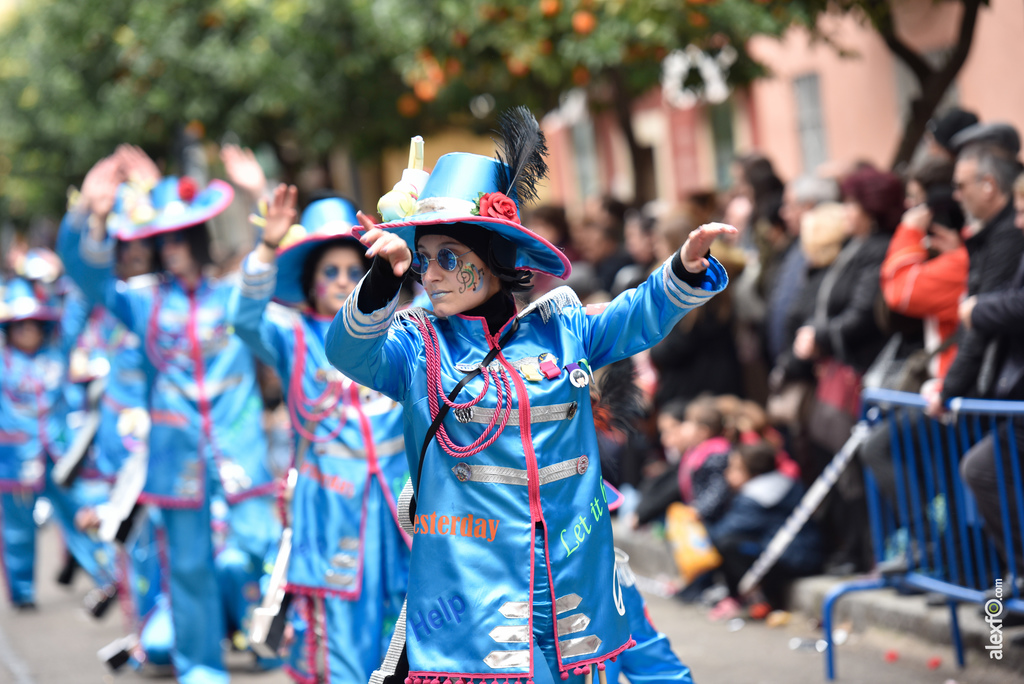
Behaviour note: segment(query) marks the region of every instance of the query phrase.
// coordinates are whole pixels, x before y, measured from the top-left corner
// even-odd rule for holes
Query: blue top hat
[[[0,297],[0,324],[6,324],[15,321],[29,320],[48,321],[56,321],[60,318],[59,306],[53,297],[47,293],[45,288],[38,286],[22,278],[14,278],[6,282]]]
[[[325,243],[334,241],[354,244],[358,249],[361,245],[352,229],[357,224],[356,209],[350,201],[339,198],[329,198],[312,202],[301,215],[301,230],[290,230],[277,250],[278,277],[273,297],[279,302],[291,306],[303,306],[306,302],[306,294],[302,290],[301,277],[306,261],[316,248]]]
[[[416,227],[460,223],[476,225],[501,235],[516,245],[515,268],[540,272],[564,279],[571,271],[571,264],[562,252],[545,239],[522,226],[517,198],[509,195],[513,188],[497,186],[502,167],[508,168],[498,159],[467,153],[448,153],[439,158],[424,186],[412,214],[402,219],[380,224],[379,228],[400,235],[414,252]]]
[[[136,197],[137,204],[130,206],[115,207],[116,225],[115,234],[118,239],[125,240],[141,239],[179,230],[203,223],[221,213],[229,206],[235,194],[232,186],[221,180],[212,180],[206,188],[200,191],[192,178],[169,176],[162,179],[150,192],[152,211],[151,218],[142,207],[144,200]],[[120,190],[119,198],[123,197]]]

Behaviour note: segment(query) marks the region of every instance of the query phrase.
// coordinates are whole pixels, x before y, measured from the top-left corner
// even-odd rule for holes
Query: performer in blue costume
[[[102,377],[104,388],[99,407],[100,422],[93,446],[95,461],[100,472],[109,477],[118,477],[133,449],[145,450],[145,444],[138,444],[137,430],[147,431],[149,422],[145,365],[141,338],[98,303],[91,311],[88,322],[72,355],[72,366],[83,365],[88,375]],[[115,669],[128,662],[138,669],[148,664],[159,668],[170,666],[170,655],[174,643],[169,601],[161,568],[158,538],[163,534],[159,509],[147,506],[136,514],[130,533],[117,550],[119,594],[129,636],[102,650],[103,660]],[[107,228],[114,240],[118,228],[132,221],[131,212],[140,210],[144,219],[150,204],[137,200],[159,181],[159,173],[141,150],[122,144],[116,154],[130,182],[121,185]],[[161,270],[153,239],[117,240],[115,250],[115,272],[128,288],[137,289],[154,286],[157,282],[156,272]],[[112,506],[108,503],[81,512],[76,522],[87,529],[97,530]]]
[[[571,266],[559,250],[521,225],[519,206],[535,198],[535,183],[546,173],[544,138],[531,114],[521,107],[502,119],[503,150],[499,159],[461,153],[441,156],[407,216],[376,226],[360,215],[373,265],[334,320],[327,336],[327,357],[342,373],[401,402],[411,477],[416,486],[413,551],[404,628],[408,671],[404,681],[422,684],[438,681],[537,683],[605,677],[602,665],[633,645],[615,565],[611,529],[604,499],[589,390],[590,371],[653,346],[691,308],[701,305],[727,285],[725,270],[707,252],[714,238],[735,228],[716,224],[695,229],[681,250],[636,289],[626,291],[606,306],[584,308],[569,289],[560,288],[518,312],[512,294],[527,287],[531,270],[565,278]],[[400,281],[410,267],[419,274],[433,304],[433,313],[412,309],[395,318]],[[400,656],[391,649],[373,681],[380,681],[402,667]]]
[[[234,628],[243,628],[244,614],[258,597],[258,581],[267,549],[281,532],[272,514],[274,483],[266,466],[266,443],[261,424],[262,407],[252,355],[228,326],[234,288],[231,282],[207,277],[202,270],[208,258],[206,223],[230,205],[234,190],[217,179],[200,191],[193,179],[165,177],[148,193],[139,193],[138,202],[152,201],[152,213],[135,209],[117,230],[119,240],[155,238],[165,271],[157,283],[136,288],[115,279],[111,272],[113,244],[104,227],[119,184],[125,179],[117,158],[101,160],[84,180],[81,202],[66,215],[60,233],[61,252],[70,274],[91,300],[102,304],[142,340],[152,427],[149,436],[149,463],[143,501],[161,508],[167,538],[170,594],[175,637],[174,666],[180,682],[227,682],[220,641]],[[221,495],[229,505],[227,545],[215,555],[210,504]],[[225,590],[245,592],[248,602],[225,595]],[[240,576],[248,575],[240,590]]]
[[[383,657],[406,594],[410,539],[398,525],[396,494],[408,480],[400,407],[391,398],[356,384],[328,365],[323,346],[328,326],[366,271],[365,251],[351,230],[356,220],[353,205],[339,197],[314,201],[303,213],[300,226],[294,226],[296,190],[282,185],[274,193],[261,243],[244,263],[241,296],[234,320],[235,331],[262,361],[278,370],[295,433],[294,492],[286,513],[294,535],[288,573],[288,590],[301,598],[293,604],[297,638],[291,649],[288,670],[296,681],[364,684]]]
[[[110,586],[114,580],[111,553],[107,547],[77,530],[73,520],[81,504],[73,494],[56,486],[51,477],[54,464],[63,454],[72,438],[68,425],[69,402],[67,378],[67,361],[70,350],[85,321],[85,307],[70,294],[62,315],[60,305],[43,285],[15,277],[5,283],[0,301],[0,324],[5,340],[0,352],[3,358],[0,368],[0,519],[0,556],[10,599],[17,608],[34,607],[34,567],[36,528],[33,513],[38,496],[43,495],[52,503],[55,517],[63,529],[65,544],[74,558],[94,579],[99,586]]]

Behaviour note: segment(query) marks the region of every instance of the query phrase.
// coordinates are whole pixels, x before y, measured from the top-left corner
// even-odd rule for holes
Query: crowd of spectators
[[[859,414],[859,395],[866,385],[923,393],[933,417],[942,414],[949,398],[960,396],[1024,399],[1024,189],[1018,132],[1007,124],[982,123],[972,114],[955,108],[930,123],[924,148],[902,176],[861,161],[839,174],[780,179],[768,158],[754,154],[735,160],[732,189],[720,194],[698,193],[678,207],[656,202],[632,208],[610,198],[594,198],[579,217],[568,218],[559,206],[542,206],[526,217],[526,225],[564,249],[573,262],[571,286],[585,304],[604,301],[641,282],[682,244],[690,230],[709,220],[727,221],[741,229],[734,239],[714,246],[711,253],[726,267],[731,283],[726,292],[687,316],[657,345],[632,361],[644,398],[636,433],[609,431],[601,461],[608,478],[626,494],[625,525],[638,528],[658,521],[674,500],[694,506],[722,557],[726,585],[735,599],[735,583],[849,436]],[[887,433],[874,433],[815,515],[798,560],[782,569],[783,575],[867,571],[872,561],[861,465],[872,467],[884,495],[894,497]],[[965,482],[978,493],[994,491],[994,449],[990,439],[972,449],[961,464]],[[981,514],[994,537],[1003,539],[997,498],[978,497]],[[562,283],[537,281],[533,298]]]

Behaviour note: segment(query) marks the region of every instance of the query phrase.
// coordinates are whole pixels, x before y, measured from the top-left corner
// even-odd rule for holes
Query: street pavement
[[[60,545],[58,533],[52,525],[42,531],[38,552],[37,579],[37,612],[15,613],[4,600],[0,610],[0,684],[137,684],[167,681],[129,671],[113,675],[97,660],[96,650],[122,635],[122,618],[116,605],[98,622],[81,610],[81,599],[92,583],[80,572],[70,590],[57,586],[53,580],[59,570]],[[824,681],[824,657],[812,648],[820,634],[807,619],[794,616],[789,625],[772,629],[761,623],[709,623],[703,608],[683,605],[672,599],[648,596],[650,615],[655,625],[667,634],[683,662],[690,666],[697,684],[816,684]],[[1022,677],[974,660],[965,671],[957,671],[950,647],[925,644],[907,635],[870,631],[853,635],[838,651],[838,682],[845,684],[946,684],[951,680],[959,684],[1016,684],[1024,681]],[[281,672],[254,672],[250,655],[235,653],[228,658],[234,684],[284,684],[289,679]],[[791,643],[802,643],[805,647],[792,650]],[[887,662],[886,655],[898,657],[895,662]]]

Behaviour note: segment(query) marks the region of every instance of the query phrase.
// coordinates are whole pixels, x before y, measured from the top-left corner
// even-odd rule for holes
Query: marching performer
[[[354,207],[338,197],[316,200],[303,212],[301,226],[294,226],[296,190],[282,185],[274,192],[261,242],[244,262],[240,300],[234,320],[235,331],[262,361],[276,369],[282,381],[295,439],[293,470],[294,490],[283,505],[292,531],[292,552],[287,572],[288,590],[299,597],[291,604],[299,625],[288,668],[295,681],[365,683],[384,655],[406,593],[410,539],[398,525],[396,495],[408,479],[400,408],[392,399],[354,383],[328,365],[323,345],[328,326],[366,271],[365,251],[351,231],[356,219]]]
[[[498,159],[468,154],[442,155],[407,212],[377,227],[360,214],[373,265],[336,317],[327,335],[327,359],[346,375],[402,403],[410,473],[415,487],[414,540],[404,627],[406,658],[391,650],[371,682],[392,676],[408,662],[404,682],[575,682],[605,678],[604,664],[633,645],[615,562],[588,386],[592,371],[654,345],[689,309],[703,304],[727,285],[725,270],[707,252],[715,237],[736,230],[725,225],[707,225],[692,232],[684,246],[636,289],[627,291],[605,306],[583,307],[568,288],[559,288],[518,312],[512,294],[527,288],[532,271],[565,278],[571,267],[561,251],[520,225],[520,207],[535,198],[536,184],[546,172],[544,137],[529,111],[521,107],[502,118],[503,148]],[[411,309],[396,317],[399,287],[410,267],[421,278],[434,310]]]
[[[65,544],[73,557],[102,588],[113,584],[112,558],[108,548],[75,528],[73,519],[81,504],[74,493],[55,486],[52,476],[54,465],[66,450],[73,436],[68,426],[68,416],[73,400],[67,381],[67,361],[70,350],[85,322],[85,307],[70,294],[63,310],[52,293],[40,283],[13,277],[0,290],[0,328],[5,339],[0,351],[0,505],[0,556],[10,599],[19,608],[34,608],[35,504],[40,494],[46,496],[63,531]]]
[[[281,531],[272,514],[274,484],[265,463],[266,443],[261,424],[262,407],[252,355],[228,326],[234,288],[230,281],[212,279],[203,273],[209,259],[209,240],[205,223],[225,210],[234,196],[231,186],[217,179],[201,190],[191,178],[164,177],[150,192],[136,192],[116,235],[121,241],[153,237],[164,270],[157,283],[137,286],[115,280],[111,272],[114,243],[106,234],[106,221],[124,175],[117,157],[103,159],[86,175],[79,203],[64,217],[60,236],[61,251],[69,272],[92,301],[101,303],[142,340],[152,427],[149,434],[149,460],[143,501],[160,507],[168,548],[170,599],[175,638],[172,660],[180,682],[227,682],[220,641],[233,629],[240,629],[253,600],[257,599],[263,556]],[[225,500],[228,531],[222,548],[213,542],[211,506]]]

